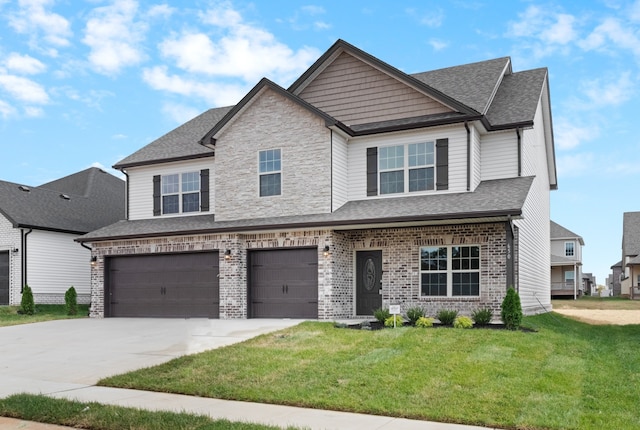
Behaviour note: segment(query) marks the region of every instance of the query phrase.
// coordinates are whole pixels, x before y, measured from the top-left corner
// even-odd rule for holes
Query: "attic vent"
[[[65,200],[70,200],[70,196],[66,194],[60,194],[60,198],[61,198]]]
[[[29,192],[31,191],[29,187],[28,186],[20,185],[19,188],[20,190],[25,192]]]

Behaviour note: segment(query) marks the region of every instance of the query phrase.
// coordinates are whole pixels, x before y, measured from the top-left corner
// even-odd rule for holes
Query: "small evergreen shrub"
[[[507,329],[512,330],[516,330],[520,328],[523,316],[520,299],[518,294],[513,287],[509,287],[506,295],[501,305],[501,319]]]
[[[401,315],[392,315],[385,319],[384,323],[385,327],[389,327],[393,328],[394,326],[396,327],[400,327],[403,325],[404,321]]]
[[[456,317],[453,324],[454,328],[457,328],[468,329],[473,327],[473,322],[470,317],[463,316],[460,316]]]
[[[77,315],[77,294],[75,289],[72,285],[65,293],[65,303],[66,307],[67,315]]]
[[[374,310],[374,316],[377,321],[384,324],[384,323],[391,315],[388,309],[381,308],[377,308],[379,309]]]
[[[412,325],[415,325],[418,319],[425,316],[425,312],[424,311],[421,307],[417,306],[416,307],[412,307],[408,309],[407,308],[406,314],[407,318]]]
[[[421,328],[428,328],[433,326],[433,318],[422,316],[417,319],[415,323],[415,326]]]
[[[437,312],[436,317],[443,325],[451,325],[455,322],[454,321],[458,315],[458,311],[454,310],[444,309],[442,309]]]
[[[25,285],[23,291],[21,300],[20,313],[27,315],[33,315],[35,312],[35,307],[33,295],[31,288],[27,285]]]
[[[493,317],[493,310],[486,308],[484,309],[478,309],[473,311],[471,317],[476,325],[480,326],[484,326],[489,324]]]

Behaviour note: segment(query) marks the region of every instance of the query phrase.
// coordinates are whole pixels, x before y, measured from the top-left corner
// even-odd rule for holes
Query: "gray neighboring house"
[[[621,296],[633,299],[640,298],[640,212],[625,212],[623,216],[622,258]]]
[[[77,290],[79,303],[90,303],[90,250],[75,241],[78,236],[113,223],[124,218],[125,210],[125,182],[120,179],[97,168],[91,168],[36,187],[27,186],[0,180],[0,305],[19,304],[24,284],[32,288],[35,302],[43,304],[64,303],[64,294],[71,285]]]
[[[622,261],[620,261],[615,264],[611,266],[612,272],[608,277],[607,286],[608,289],[611,290],[613,296],[621,296],[621,287],[622,271],[623,273],[622,266]]]
[[[78,241],[91,245],[98,264],[92,270],[92,317],[311,318],[325,320],[371,316],[376,308],[399,304],[403,310],[420,305],[431,316],[444,307],[468,314],[481,307],[498,312],[508,286],[518,288],[525,313],[543,312],[550,307],[550,272],[549,194],[557,185],[548,78],[546,68],[514,72],[509,57],[409,75],[340,39],[287,89],[263,78],[236,106],[211,109],[140,149],[113,166],[127,174],[127,219],[82,236]]]
[[[581,236],[550,220],[551,254],[551,297],[572,297],[575,299],[579,298],[584,293],[582,279],[582,248],[585,244]]]

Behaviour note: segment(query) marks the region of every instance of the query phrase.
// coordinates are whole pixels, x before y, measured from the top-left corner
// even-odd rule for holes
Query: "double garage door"
[[[107,258],[105,269],[105,317],[197,317],[218,318],[220,297],[219,280],[219,252],[199,253],[165,254],[113,257]],[[249,318],[318,318],[318,264],[316,248],[248,251],[248,286],[247,290],[248,314]]]

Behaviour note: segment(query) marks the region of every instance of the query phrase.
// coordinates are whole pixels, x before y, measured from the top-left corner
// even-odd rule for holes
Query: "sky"
[[[583,272],[592,272],[603,285],[612,265],[621,259],[622,217],[626,211],[640,211],[640,133],[640,0],[523,1],[339,0],[171,1],[123,0],[0,0],[0,180],[35,186],[95,166],[117,174],[110,166],[206,109],[235,104],[264,76],[286,88],[338,39],[342,39],[405,72],[415,73],[510,55],[514,72],[547,66],[549,75],[559,189],[551,193],[551,218],[584,238]]]

